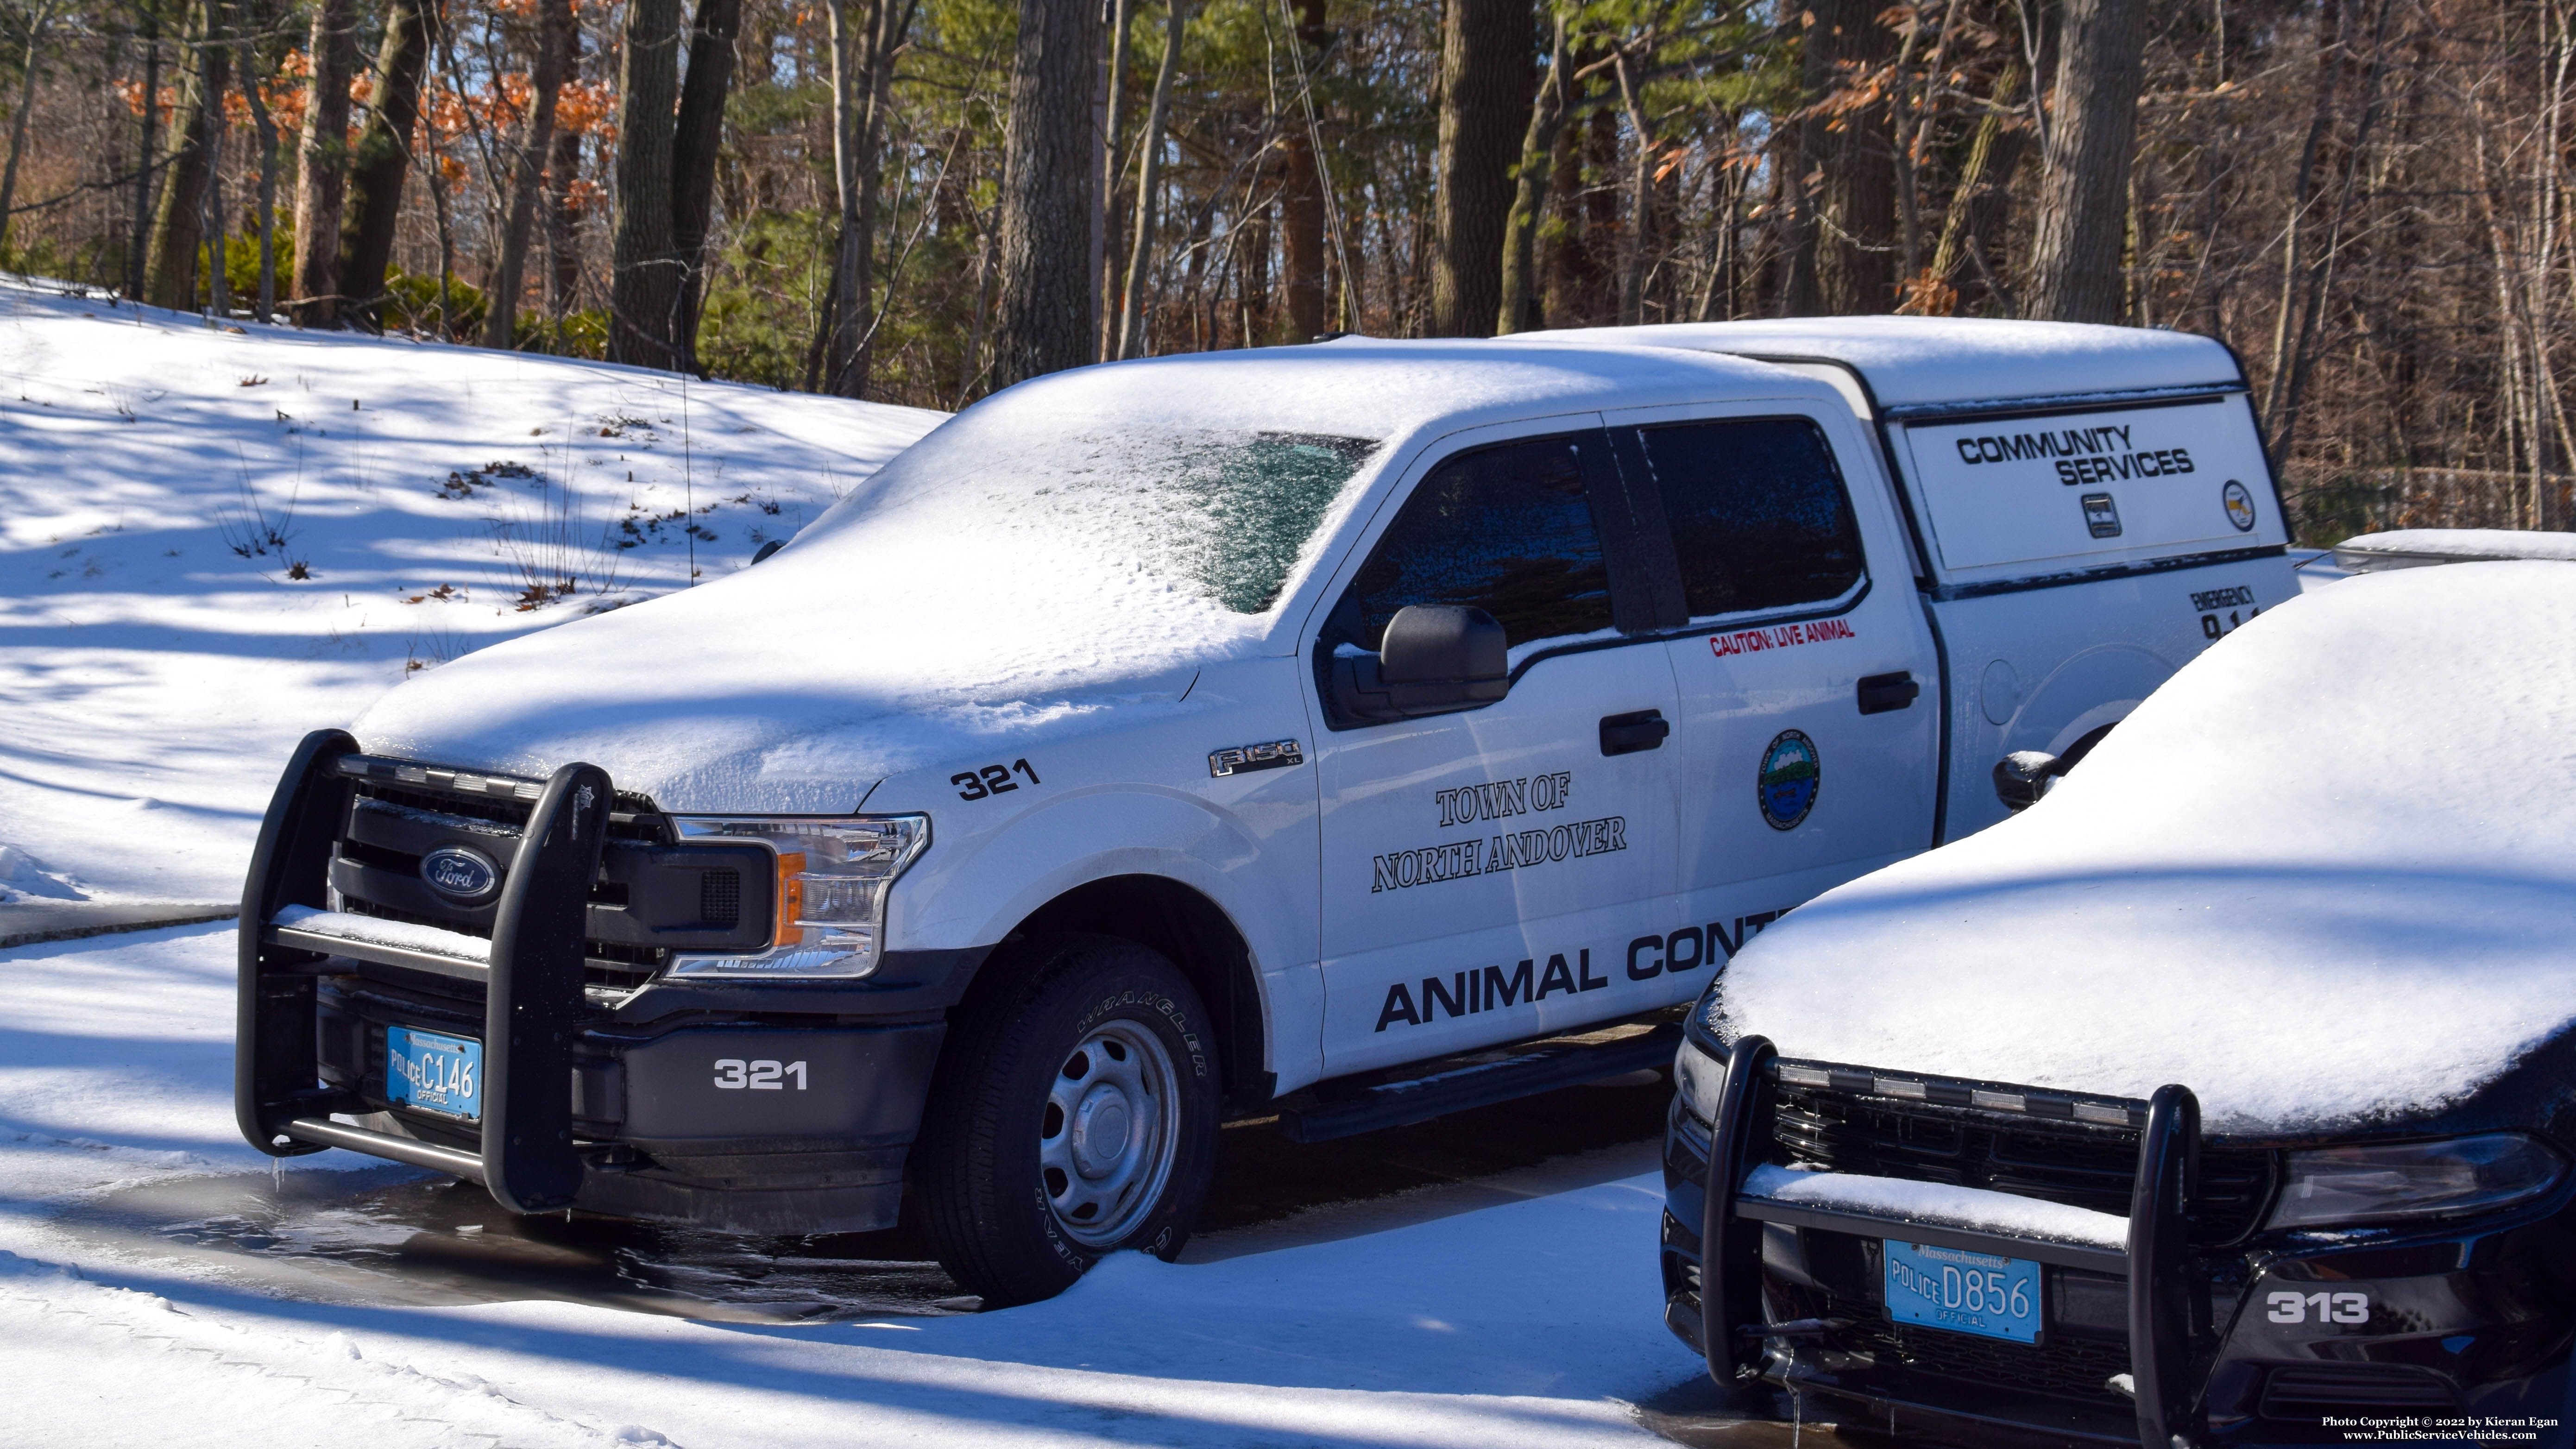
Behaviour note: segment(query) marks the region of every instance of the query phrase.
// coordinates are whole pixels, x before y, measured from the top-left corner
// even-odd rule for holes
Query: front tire
[[[932,1245],[950,1275],[992,1308],[1034,1301],[1060,1293],[1109,1252],[1136,1248],[1170,1260],[1186,1242],[1213,1171],[1221,1098],[1214,1040],[1203,1006],[1186,978],[1165,956],[1123,938],[1068,934],[1030,943],[1035,966],[1016,988],[958,1026],[943,1052],[915,1158],[914,1189]]]

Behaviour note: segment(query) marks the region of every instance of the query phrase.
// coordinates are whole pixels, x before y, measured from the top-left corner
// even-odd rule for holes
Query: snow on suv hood
[[[2212,1128],[2237,1133],[2302,1130],[2431,1111],[2471,1093],[2576,1019],[2576,563],[2503,562],[2357,577],[2266,612],[2179,672],[2035,808],[1979,834],[1833,890],[1764,933],[1722,976],[1716,1025],[1726,1037],[1760,1032],[1793,1057],[2142,1098],[2167,1081],[2194,1088]]]

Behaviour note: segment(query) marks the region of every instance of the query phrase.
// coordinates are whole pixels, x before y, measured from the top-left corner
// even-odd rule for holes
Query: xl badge
[[[1797,827],[1812,810],[1820,785],[1820,758],[1814,742],[1800,730],[1781,731],[1769,744],[1761,760],[1756,792],[1763,817],[1774,829],[1786,831]]]
[[[2257,519],[2256,510],[2251,493],[2239,480],[2228,480],[2222,491],[2223,504],[2230,523],[2240,532],[2250,532],[2255,526]]]
[[[500,882],[500,869],[491,858],[471,848],[451,845],[432,850],[422,857],[418,873],[440,895],[465,904],[478,904],[495,893]]]
[[[1225,777],[1240,773],[1302,765],[1304,761],[1300,742],[1294,739],[1216,750],[1209,755],[1209,769],[1212,777]]]

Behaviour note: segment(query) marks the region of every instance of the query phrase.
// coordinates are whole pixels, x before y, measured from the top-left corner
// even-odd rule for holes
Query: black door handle
[[[1599,723],[1600,752],[1606,757],[1658,749],[1671,732],[1671,726],[1657,709],[1602,717]]]
[[[1865,716],[1907,708],[1920,696],[1922,686],[1906,671],[1859,678],[1856,691],[1858,712]]]

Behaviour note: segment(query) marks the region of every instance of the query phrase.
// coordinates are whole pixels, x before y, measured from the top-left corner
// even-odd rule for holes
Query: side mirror
[[[1333,660],[1334,701],[1342,713],[1361,722],[1376,723],[1469,710],[1504,699],[1509,689],[1508,647],[1503,627],[1485,610],[1465,606],[1419,605],[1399,610],[1385,630],[1379,654],[1374,658],[1352,651]]]
[[[2019,751],[2006,756],[1996,764],[1992,777],[1998,798],[2010,812],[2017,813],[2037,803],[2073,765],[2073,760],[2039,751]]]

